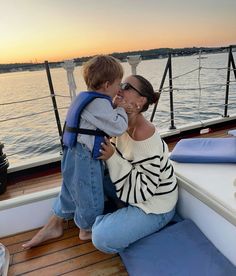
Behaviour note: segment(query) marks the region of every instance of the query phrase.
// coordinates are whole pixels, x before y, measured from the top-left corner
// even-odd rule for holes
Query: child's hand
[[[122,107],[123,107],[123,106],[125,102],[124,98],[119,96],[116,96],[114,99],[113,103],[115,107],[119,107],[117,106]]]
[[[115,106],[118,107],[123,107],[125,109],[126,113],[134,113],[132,112],[137,111],[137,108],[135,108],[135,104],[130,102],[131,103],[129,103],[122,98],[118,97],[116,97],[114,103]]]
[[[101,154],[101,156],[97,158],[99,159],[102,160],[107,160],[114,154],[115,150],[115,149],[112,145],[110,141],[106,136],[105,139],[105,143],[102,143],[101,145],[101,149],[99,150]]]

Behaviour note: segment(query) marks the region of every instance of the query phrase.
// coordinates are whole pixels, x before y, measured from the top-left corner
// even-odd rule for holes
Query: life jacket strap
[[[101,136],[109,136],[106,133],[98,129],[96,130],[89,129],[79,128],[65,126],[65,130],[69,132],[82,134],[88,135]]]

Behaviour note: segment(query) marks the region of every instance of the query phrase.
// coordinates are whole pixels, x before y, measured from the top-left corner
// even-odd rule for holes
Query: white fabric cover
[[[180,185],[194,196],[201,200],[211,208],[220,214],[229,221],[236,226],[236,187],[234,184],[236,177],[236,164],[197,164],[181,163],[173,162],[176,174],[179,179]]]

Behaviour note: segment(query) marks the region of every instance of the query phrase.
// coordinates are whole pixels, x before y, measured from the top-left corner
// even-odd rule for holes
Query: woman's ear
[[[147,101],[146,97],[140,97],[137,103],[136,102],[136,107],[138,110],[142,110],[143,107]]]

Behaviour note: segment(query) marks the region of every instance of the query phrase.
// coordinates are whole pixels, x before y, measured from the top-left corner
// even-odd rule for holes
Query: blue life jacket
[[[104,136],[108,136],[106,133],[98,129],[95,130],[91,129],[83,129],[79,127],[81,115],[85,107],[96,98],[103,98],[108,100],[112,104],[111,97],[96,92],[90,91],[80,92],[75,98],[71,104],[67,113],[66,120],[64,125],[63,134],[63,145],[71,148],[75,146],[77,142],[77,137],[78,133],[82,134],[93,135],[95,136],[93,149],[92,154],[95,159],[101,155],[99,151],[101,143],[104,141]]]

